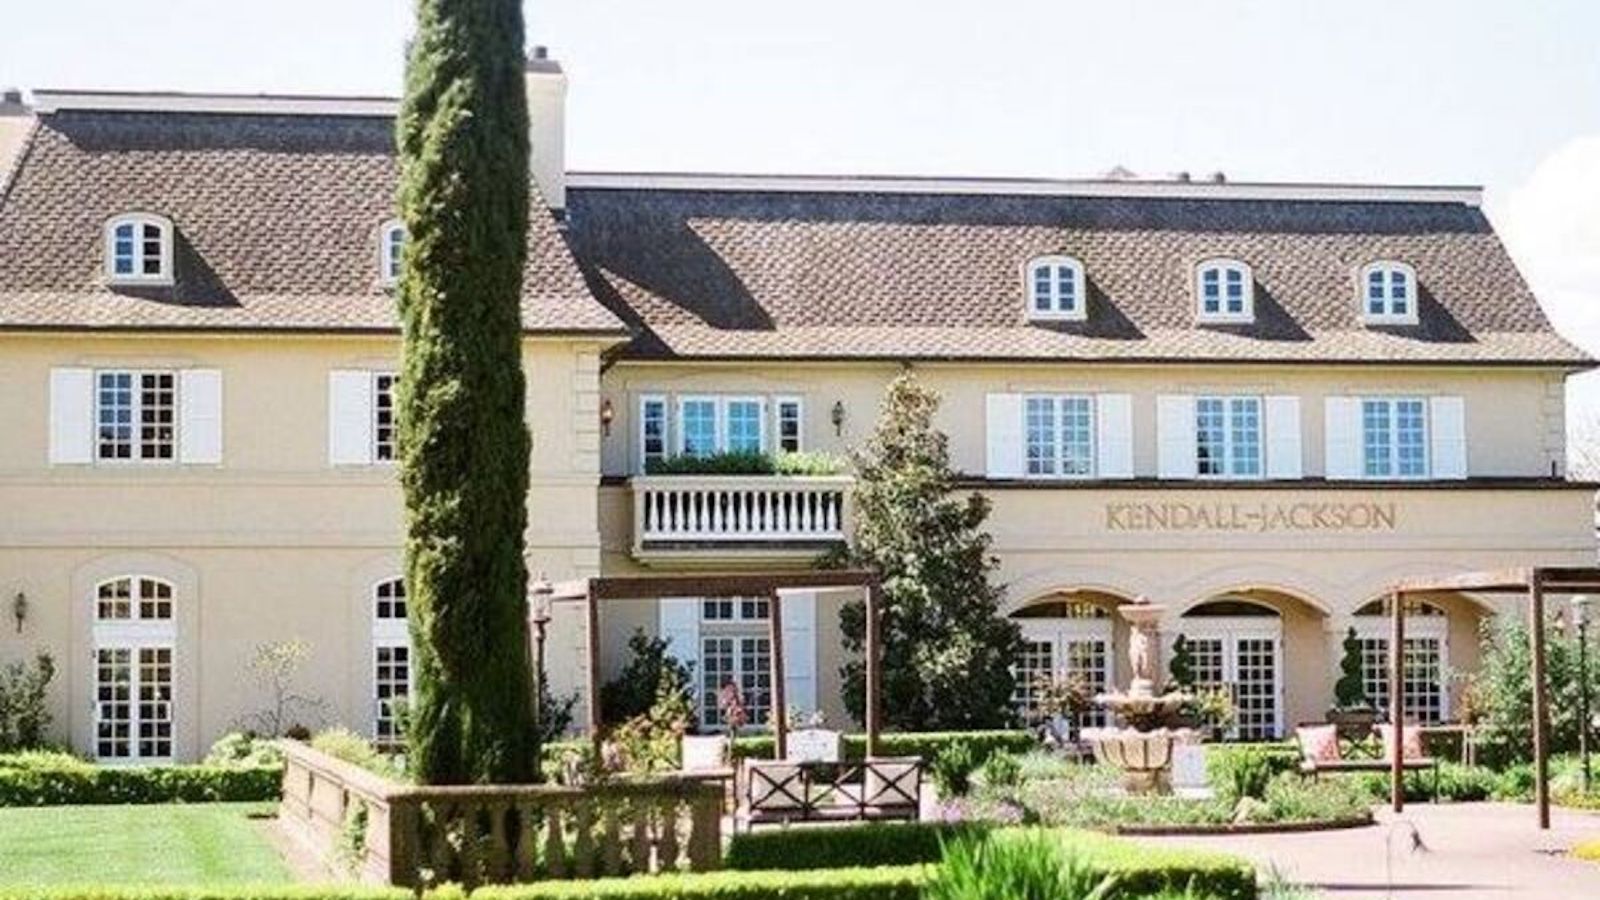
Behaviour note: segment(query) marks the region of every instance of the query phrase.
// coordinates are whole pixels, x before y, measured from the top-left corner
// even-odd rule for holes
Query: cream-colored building
[[[1362,633],[1376,673],[1386,646],[1374,603],[1395,578],[1492,566],[1592,562],[1593,486],[1565,480],[1563,379],[1592,362],[1553,331],[1484,217],[1476,189],[1137,181],[1024,181],[582,174],[562,168],[564,75],[543,57],[529,63],[537,199],[523,301],[531,459],[529,566],[551,577],[803,566],[849,533],[851,478],[646,475],[648,459],[734,450],[843,452],[871,430],[884,385],[907,366],[942,395],[940,421],[967,487],[987,493],[1007,608],[1030,642],[1018,669],[1116,678],[1124,632],[1114,608],[1139,597],[1165,605],[1164,640],[1188,638],[1203,679],[1233,685],[1245,739],[1278,734],[1327,707],[1345,629]],[[384,100],[39,92],[30,107],[0,106],[0,490],[0,661],[48,650],[63,664],[52,694],[58,732],[78,750],[112,760],[188,759],[267,704],[244,665],[261,643],[298,638],[312,646],[300,689],[324,702],[305,718],[385,733],[385,700],[409,687],[390,398],[398,348],[390,278],[405,239],[394,220],[393,104]],[[767,715],[765,604],[672,598],[602,608],[601,675],[622,667],[634,631],[664,635],[695,670],[706,720],[715,724],[714,687],[730,678]],[[1418,643],[1406,699],[1419,719],[1447,721],[1460,701],[1445,672],[1472,669],[1489,600],[1452,594],[1419,607],[1409,631]],[[796,593],[784,600],[788,702],[843,724],[837,595]],[[558,693],[578,691],[586,680],[582,616],[557,608],[548,667]]]

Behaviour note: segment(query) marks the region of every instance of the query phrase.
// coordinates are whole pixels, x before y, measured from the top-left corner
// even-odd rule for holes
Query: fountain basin
[[[1118,767],[1122,771],[1121,786],[1130,793],[1166,793],[1170,791],[1170,770],[1175,746],[1190,739],[1188,732],[1163,729],[1144,731],[1131,728],[1101,729],[1087,735],[1099,763]]]

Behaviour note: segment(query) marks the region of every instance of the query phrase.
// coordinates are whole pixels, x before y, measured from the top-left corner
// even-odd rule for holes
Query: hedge
[[[0,757],[0,807],[73,805],[144,804],[173,802],[250,801],[270,801],[279,799],[283,774],[282,767],[227,767],[196,765],[160,766],[99,766],[61,753],[25,753]]]
[[[795,829],[735,835],[724,863],[730,870],[755,869],[783,866],[795,870],[818,870],[833,866],[895,866],[938,861],[942,854],[941,842],[961,834],[984,833],[984,829],[968,825],[925,823],[912,825],[874,824],[822,829]],[[1087,831],[1064,829],[1056,832],[1063,848],[1091,870],[1118,878],[1118,897],[1192,890],[1195,896],[1228,900],[1253,900],[1257,895],[1255,870],[1247,862],[1231,857],[1199,851],[1166,848]],[[987,832],[993,839],[1004,840],[1007,835],[1022,834],[1026,829],[1007,828]]]
[[[979,765],[995,752],[1025,753],[1038,747],[1038,740],[1031,732],[1024,730],[985,730],[960,732],[894,732],[880,735],[880,756],[919,756],[929,762],[953,743],[964,742],[970,746]],[[733,755],[736,759],[753,758],[772,758],[774,754],[774,740],[770,733],[737,738],[733,746]],[[562,741],[545,745],[546,771],[555,771],[564,752],[584,752],[587,741]],[[865,757],[866,735],[861,733],[850,733],[842,737],[842,754],[847,759],[861,759]]]
[[[790,900],[917,900],[929,870],[923,866],[817,871],[718,872],[567,881],[549,881],[526,885],[482,887],[471,893],[471,900],[577,900],[583,898],[630,900],[762,900],[778,896]],[[404,890],[342,886],[241,886],[233,887],[158,888],[62,887],[35,889],[0,889],[0,900],[408,900],[416,895]],[[461,900],[465,895],[459,888],[448,886],[426,893],[427,900]]]
[[[770,830],[734,834],[724,860],[725,867],[732,870],[754,870],[771,869],[812,870],[838,867],[902,865],[939,862],[942,843],[960,836],[981,833],[987,829],[980,824],[926,823],[880,823],[830,828]]]

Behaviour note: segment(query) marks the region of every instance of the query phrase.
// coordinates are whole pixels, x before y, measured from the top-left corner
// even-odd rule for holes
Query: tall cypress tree
[[[407,239],[398,296],[405,344],[398,396],[400,472],[405,501],[405,563],[417,690],[408,737],[415,774],[427,784],[527,782],[537,778],[538,745],[532,707],[532,676],[526,618],[526,570],[523,555],[530,440],[524,422],[520,303],[529,211],[528,120],[523,78],[523,20],[519,0],[417,0],[418,28],[409,52],[404,99],[397,124],[402,176],[399,201]]]

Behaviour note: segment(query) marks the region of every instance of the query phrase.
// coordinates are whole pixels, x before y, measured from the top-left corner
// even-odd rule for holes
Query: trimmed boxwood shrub
[[[980,765],[997,752],[1023,754],[1037,747],[1037,738],[1027,730],[982,730],[959,732],[903,732],[885,733],[880,736],[880,751],[883,756],[918,756],[929,763],[952,744],[964,742],[972,749],[976,765]],[[774,753],[774,741],[771,735],[740,736],[732,746],[735,759],[754,758],[771,758]],[[570,752],[583,753],[588,745],[583,741],[565,741],[545,745],[546,771],[554,771],[563,754]],[[861,733],[850,733],[842,737],[843,758],[855,760],[865,757],[866,735]]]
[[[784,869],[803,870],[858,866],[881,866],[939,862],[943,844],[960,836],[981,834],[988,829],[983,824],[926,823],[876,823],[847,827],[771,830],[734,834],[723,864],[730,870]]]
[[[1058,833],[1066,853],[1077,858],[1095,870],[1117,877],[1116,897],[1140,897],[1168,892],[1190,892],[1193,896],[1223,900],[1255,900],[1258,895],[1256,873],[1251,865],[1239,859],[1219,854],[1157,846],[1085,831],[1065,830]]]
[[[271,801],[279,798],[283,771],[281,767],[230,767],[198,765],[113,767],[96,765],[63,753],[36,752],[0,756],[0,807],[69,805],[144,804],[173,802],[246,801]]]
[[[639,900],[693,900],[704,897],[716,900],[761,900],[778,896],[794,900],[916,900],[927,877],[926,866],[819,871],[722,872],[543,882],[529,885],[481,887],[471,894],[471,900],[572,900],[579,898],[633,898]],[[416,896],[406,890],[347,886],[265,886],[203,887],[0,889],[0,900],[407,900]],[[425,893],[426,900],[463,900],[467,896],[459,888],[448,886]]]

